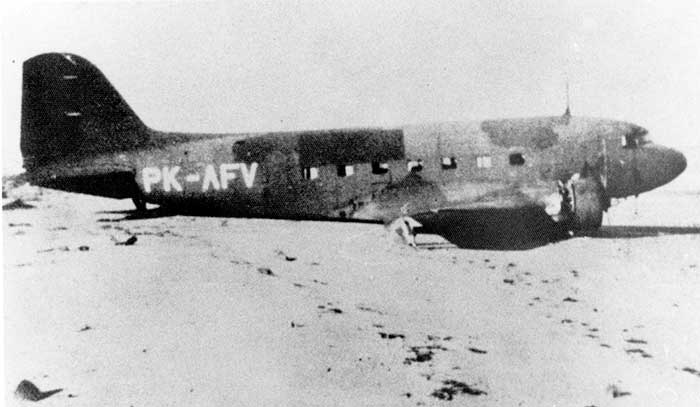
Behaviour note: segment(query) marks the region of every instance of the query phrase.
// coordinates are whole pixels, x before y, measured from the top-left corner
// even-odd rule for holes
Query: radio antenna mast
[[[571,116],[570,103],[569,81],[569,80],[568,76],[567,74],[566,83],[566,110],[564,114],[564,116]]]

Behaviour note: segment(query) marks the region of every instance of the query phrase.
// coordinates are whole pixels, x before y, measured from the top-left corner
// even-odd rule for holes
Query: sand
[[[459,250],[437,236],[418,235],[419,251],[394,243],[378,225],[268,220],[178,217],[119,221],[125,215],[108,211],[132,209],[132,203],[45,190],[31,204],[37,208],[3,211],[6,405],[27,405],[12,394],[21,380],[29,380],[44,391],[62,387],[63,391],[39,402],[44,406],[192,406],[425,405],[524,406],[695,406],[700,404],[700,236],[687,226],[700,226],[700,193],[658,190],[615,206],[605,220],[606,226],[627,225],[681,226],[673,230],[652,228],[624,238],[617,228],[609,237],[580,237],[526,251]],[[134,236],[134,245],[116,245]]]

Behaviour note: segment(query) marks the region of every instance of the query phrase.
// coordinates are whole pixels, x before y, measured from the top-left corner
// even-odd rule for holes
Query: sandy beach
[[[700,404],[700,234],[700,194],[680,191],[653,192],[613,207],[599,236],[579,237],[527,251],[460,250],[436,235],[419,235],[417,251],[393,242],[379,225],[247,219],[176,217],[128,220],[118,210],[132,210],[132,203],[45,190],[29,203],[36,208],[3,211],[5,308],[6,405],[32,404],[13,396],[18,383],[28,379],[42,390],[64,389],[40,402],[43,406],[264,405],[411,405],[544,406],[691,406]],[[135,236],[134,245],[117,245]]]

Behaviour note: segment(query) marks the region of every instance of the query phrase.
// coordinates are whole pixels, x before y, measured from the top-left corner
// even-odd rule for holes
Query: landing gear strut
[[[402,238],[405,243],[414,248],[416,248],[415,237],[417,235],[415,228],[422,226],[420,223],[408,215],[408,208],[409,204],[407,202],[401,209],[401,215],[389,225],[390,234],[396,232]]]
[[[145,212],[147,209],[146,203],[147,204],[145,197],[142,192],[139,188],[135,181],[131,186],[132,192],[132,200],[138,212]]]
[[[413,220],[407,217],[402,217],[397,220],[400,222],[400,226],[401,234],[405,242],[411,247],[416,248],[415,238],[416,234],[413,227],[412,222]]]
[[[146,201],[140,193],[133,197],[132,196],[132,201],[134,204],[138,212],[144,212],[147,210]]]

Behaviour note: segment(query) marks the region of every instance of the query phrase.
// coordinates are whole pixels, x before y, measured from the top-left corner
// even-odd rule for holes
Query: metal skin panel
[[[316,166],[319,177],[313,180],[304,179],[302,169],[315,161],[302,162],[303,140],[310,133],[269,133],[258,135],[220,135],[172,145],[156,149],[152,148],[127,153],[135,170],[137,183],[145,198],[150,202],[168,205],[182,205],[188,200],[198,200],[198,205],[215,207],[219,210],[227,210],[234,214],[279,217],[309,217],[313,218],[342,217],[352,211],[342,209],[379,190],[390,182],[392,174],[372,174],[370,162],[353,164],[353,175],[343,178],[337,176],[337,163]],[[235,175],[235,179],[225,188],[220,184],[218,189],[214,182],[204,183],[208,168],[214,168],[214,172],[221,180],[221,166],[227,163],[247,167],[248,172],[256,165],[254,181],[249,185],[242,181],[242,176]],[[353,140],[347,135],[337,131],[314,134],[315,143],[337,146],[339,140]],[[389,151],[364,149],[362,153],[372,157],[403,156],[402,148],[391,147]],[[158,170],[169,177],[177,166],[176,185],[172,181],[167,184],[164,175],[154,182],[147,182],[148,174],[144,175],[144,171]],[[387,144],[395,146],[402,133],[395,130],[370,133],[388,139]],[[357,161],[337,154],[332,158],[341,163]],[[187,182],[187,176],[197,175],[197,181]],[[349,134],[358,133],[353,129]]]
[[[307,167],[331,164],[335,165],[365,163],[374,161],[383,162],[394,160],[402,160],[405,156],[404,152],[403,133],[400,129],[391,129],[371,128],[369,129],[356,129],[303,132],[299,134],[298,148],[300,165]]]

